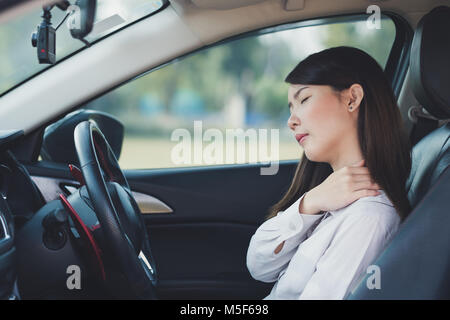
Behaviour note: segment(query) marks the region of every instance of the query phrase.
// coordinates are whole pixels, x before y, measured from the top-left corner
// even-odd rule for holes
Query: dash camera
[[[37,31],[32,34],[32,46],[37,47],[37,51],[38,59],[40,64],[54,64],[56,60],[55,47],[56,40],[55,36],[56,30],[49,24],[44,22],[37,27]]]

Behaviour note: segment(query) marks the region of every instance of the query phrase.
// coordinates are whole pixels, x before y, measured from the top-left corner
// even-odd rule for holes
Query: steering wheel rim
[[[116,269],[123,274],[130,285],[131,294],[139,298],[156,299],[155,289],[157,281],[157,274],[146,228],[141,214],[132,194],[127,181],[112,150],[100,129],[94,121],[88,120],[78,124],[74,131],[74,140],[80,167],[91,202],[99,222],[104,241],[101,249],[113,259]],[[125,219],[123,211],[124,206],[128,209],[127,213],[133,220],[135,228],[128,227],[132,223],[124,223]],[[125,205],[118,208],[117,201],[125,201]],[[122,194],[119,200],[117,200],[118,194]],[[108,177],[106,182],[104,175]],[[131,209],[135,211],[130,213]]]

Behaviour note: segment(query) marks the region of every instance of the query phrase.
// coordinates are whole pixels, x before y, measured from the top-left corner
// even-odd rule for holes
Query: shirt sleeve
[[[315,272],[307,283],[301,294],[299,299],[344,299],[349,293],[352,288],[360,282],[367,271],[367,267],[376,260],[383,250],[398,227],[399,220],[397,214],[393,208],[372,202],[368,206],[367,202],[354,208],[359,212],[353,212],[342,222],[329,246],[317,263]]]
[[[289,262],[299,245],[306,237],[308,230],[325,214],[304,214],[299,211],[299,204],[305,194],[303,194],[297,201],[284,211],[277,212],[277,215],[264,222],[256,231],[251,239],[247,253],[247,268],[254,279],[264,282],[275,282],[279,274]],[[275,250],[285,240],[282,250],[275,255]]]

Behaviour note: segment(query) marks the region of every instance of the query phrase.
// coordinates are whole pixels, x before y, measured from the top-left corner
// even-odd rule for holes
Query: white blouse
[[[361,198],[338,210],[312,215],[299,213],[299,204],[304,195],[284,211],[280,211],[277,215],[266,221],[259,227],[251,238],[247,254],[247,268],[254,279],[264,282],[276,282],[266,299],[345,299],[357,286],[367,272],[367,267],[371,265],[381,253],[399,227],[400,219],[393,205],[382,189],[380,195]],[[275,250],[284,240],[285,242],[280,252],[276,254]],[[382,279],[382,270],[380,270],[380,279]]]

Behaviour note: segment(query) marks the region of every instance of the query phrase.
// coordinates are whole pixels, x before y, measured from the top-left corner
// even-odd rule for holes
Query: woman
[[[411,166],[411,149],[391,87],[382,69],[373,58],[359,49],[347,47],[336,47],[313,54],[302,61],[292,70],[285,80],[289,85],[288,95],[290,114],[288,125],[304,151],[290,187],[282,199],[271,208],[271,213],[251,238],[247,254],[247,266],[253,278],[265,282],[276,282],[271,292],[265,299],[345,299],[364,277],[370,265],[380,254],[411,209],[408,201],[405,185]],[[379,288],[379,281],[373,285]],[[383,270],[378,276],[382,279]]]

